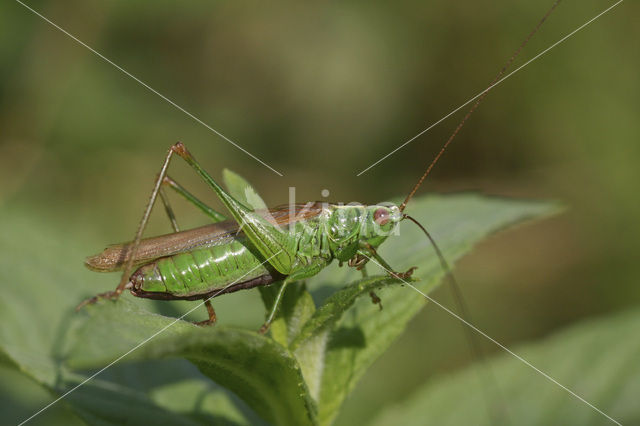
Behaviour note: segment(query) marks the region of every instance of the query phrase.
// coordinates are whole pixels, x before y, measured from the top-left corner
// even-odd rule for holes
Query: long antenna
[[[431,235],[424,226],[411,216],[404,214],[402,217],[408,219],[417,225],[425,234],[432,245],[447,279],[449,280],[451,290],[459,312],[466,321],[473,323],[469,309],[463,297],[461,289],[457,281],[442,252]],[[479,360],[484,365],[485,369],[478,369],[481,381],[492,382],[494,389],[500,389],[497,385],[496,380],[483,350],[472,329],[464,326],[465,334],[473,353],[473,357]],[[485,394],[485,396],[490,415],[495,424],[499,419],[501,424],[506,423],[507,417],[506,409],[503,403],[496,411],[495,405],[491,403],[490,399]]]
[[[409,194],[400,206],[400,211],[403,211],[407,204],[411,199],[444,153],[449,145],[457,135],[467,120],[476,109],[496,83],[503,75],[532,37],[539,29],[556,7],[557,7],[561,0],[556,0],[551,7],[541,19],[535,27],[516,50],[487,88],[479,97],[463,118],[427,168],[425,172],[414,186]]]

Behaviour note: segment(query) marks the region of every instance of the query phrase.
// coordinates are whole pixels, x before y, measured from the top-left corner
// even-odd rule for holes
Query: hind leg
[[[207,320],[202,321],[198,322],[194,322],[195,325],[202,326],[206,326],[213,325],[217,322],[217,317],[214,309],[211,303],[210,299],[204,299],[204,304],[207,309],[209,317],[209,319]]]

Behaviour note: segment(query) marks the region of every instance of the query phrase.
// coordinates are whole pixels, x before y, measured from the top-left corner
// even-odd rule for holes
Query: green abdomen
[[[131,280],[133,287],[132,292],[138,296],[161,299],[182,298],[195,298],[199,295],[208,295],[229,287],[225,290],[243,283],[253,283],[258,286],[268,284],[276,280],[277,275],[255,250],[249,249],[245,238],[236,238],[227,243],[205,246],[172,256],[158,259],[141,267],[132,275]]]

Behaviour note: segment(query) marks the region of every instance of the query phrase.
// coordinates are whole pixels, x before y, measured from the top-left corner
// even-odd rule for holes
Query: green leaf
[[[378,416],[373,425],[401,424],[406,425],[424,425],[427,418],[429,423],[441,425],[458,425],[462,424],[489,425],[499,420],[505,424],[534,425],[554,424],[573,425],[598,424],[615,424],[601,414],[510,355],[503,352],[488,363],[497,383],[497,388],[486,388],[478,379],[478,369],[488,367],[477,364],[451,375],[432,381],[404,401],[386,409]],[[640,326],[640,309],[605,318],[585,321],[537,342],[516,347],[513,351],[622,424],[639,424],[638,396],[640,391],[640,341],[637,337]],[[495,415],[489,417],[487,405]]]
[[[3,406],[1,412],[11,417],[6,423],[18,424],[88,377],[69,371],[65,364],[71,348],[78,344],[79,331],[86,327],[87,314],[83,312],[76,313],[74,308],[84,297],[117,284],[117,276],[110,274],[96,274],[86,270],[82,264],[83,257],[96,247],[80,249],[69,243],[69,235],[61,229],[44,227],[28,213],[18,212],[11,214],[5,211],[0,217],[1,230],[0,235],[0,267],[7,278],[0,304],[0,355],[13,365],[13,372],[4,373],[2,382],[11,396],[13,410]],[[67,414],[70,409],[91,424],[122,424],[123,419],[139,419],[138,424],[257,424],[259,420],[256,415],[230,392],[214,384],[186,360],[173,359],[131,364],[117,363],[35,418],[33,424],[77,424],[78,417]],[[94,337],[103,340],[93,347],[90,339],[83,343],[101,353],[102,366],[131,349],[137,342],[117,339],[119,331],[146,327],[140,324],[151,318],[147,326],[155,324],[152,319],[169,320],[145,311],[130,309],[141,314],[138,318],[126,317],[130,322],[107,323]],[[169,404],[166,396],[161,398],[163,388],[182,392],[172,394],[182,405]],[[188,389],[198,385],[202,393],[196,394]],[[106,359],[109,349],[113,351],[111,360]],[[191,385],[171,387],[185,381]],[[137,299],[148,308],[154,306]]]
[[[52,400],[52,392],[45,386],[33,380],[19,370],[18,366],[6,359],[0,359],[0,424],[11,425],[18,424],[31,416]],[[58,404],[49,409],[46,416],[36,416],[29,424],[37,425],[56,424],[62,424],[74,426],[85,424],[77,416],[73,414],[66,404]],[[4,357],[0,353],[0,358]]]
[[[72,406],[75,412],[91,424],[119,425],[124,423],[137,424],[165,424],[206,425],[213,424],[236,425],[252,425],[261,423],[259,418],[246,407],[238,398],[200,374],[194,366],[187,361],[173,359],[169,360],[149,360],[144,363],[117,363],[70,394],[61,402]],[[69,389],[86,380],[84,376],[74,375],[68,377],[64,385]]]
[[[169,408],[174,412],[184,413],[196,418],[203,424],[220,424],[255,425],[264,423],[259,417],[250,415],[239,407],[243,403],[236,398],[232,398],[217,385],[197,379],[188,379],[156,387],[151,393],[150,397],[160,406]]]
[[[258,194],[251,184],[238,174],[226,168],[223,171],[223,181],[229,193],[237,200],[252,210],[268,209],[267,205]]]
[[[94,425],[117,425],[125,423],[138,424],[170,425],[179,424],[193,426],[203,423],[184,415],[174,413],[157,406],[146,394],[99,379],[94,379],[82,387],[80,392],[74,392],[68,396],[65,402],[71,404],[77,414],[89,424]],[[72,387],[81,382],[68,381],[67,386]]]
[[[9,216],[3,215],[0,221],[4,226],[0,234],[0,267],[6,279],[0,304],[0,348],[25,374],[50,387],[55,387],[61,373],[61,360],[64,356],[65,346],[81,319],[74,312],[74,305],[80,302],[84,290],[80,277],[71,273],[72,267],[65,256],[73,259],[81,269],[82,253],[69,248],[65,249],[63,234],[35,226],[29,216],[18,214]]]
[[[288,286],[283,296],[279,310],[270,328],[270,336],[275,340],[285,347],[289,347],[315,311],[316,307],[311,294],[308,292],[304,283],[295,283]],[[278,284],[260,289],[261,294],[266,310],[270,311],[282,284]]]
[[[237,394],[263,418],[273,424],[292,425],[313,424],[315,420],[315,407],[309,396],[299,367],[295,359],[289,351],[271,339],[252,331],[224,326],[202,327],[156,315],[150,315],[126,299],[115,302],[107,301],[88,308],[90,318],[79,332],[78,344],[70,351],[69,364],[74,368],[88,368],[102,366],[146,341],[128,356],[127,360],[142,360],[183,357],[194,363],[206,376]],[[136,324],[135,328],[129,324]]]
[[[305,354],[306,359],[300,358],[300,364],[312,395],[318,402],[320,423],[329,425],[337,414],[340,406],[367,369],[403,331],[406,325],[425,304],[426,299],[408,286],[397,286],[398,281],[382,276],[359,280],[359,273],[351,268],[334,269],[309,280],[309,286],[312,290],[315,284],[324,293],[327,281],[331,290],[346,282],[351,283],[327,299],[316,297],[323,305],[312,318],[295,343],[296,355]],[[514,201],[505,199],[481,197],[477,195],[459,195],[416,198],[406,211],[426,226],[451,265],[471,249],[473,245],[491,233],[508,226],[525,220],[550,214],[558,210],[557,205],[550,203]],[[394,267],[401,271],[418,265],[414,278],[420,280],[412,285],[426,294],[433,289],[444,275],[438,260],[424,235],[414,224],[403,222],[399,236],[392,236],[383,245],[379,253]],[[369,299],[369,291],[376,288],[384,308],[381,312]],[[384,272],[370,263],[367,267],[369,271]],[[321,354],[323,362],[318,362]]]
[[[331,372],[327,370],[326,355],[331,352],[331,348],[327,346],[329,342],[333,344],[342,340],[349,340],[353,346],[363,349],[364,343],[358,329],[338,329],[336,325],[359,298],[364,295],[368,295],[372,291],[381,289],[383,286],[401,283],[397,280],[382,276],[363,279],[350,285],[328,298],[322,306],[304,325],[291,344],[291,348],[298,359],[312,396],[317,400],[321,399],[320,389],[327,386],[326,374]]]

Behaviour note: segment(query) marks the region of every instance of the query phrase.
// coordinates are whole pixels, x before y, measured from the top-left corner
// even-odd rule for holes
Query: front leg
[[[394,278],[398,279],[402,281],[408,280],[413,274],[413,272],[418,268],[416,267],[412,267],[407,270],[408,271],[402,272],[389,272],[389,275]]]
[[[362,250],[367,250],[367,255],[359,251],[354,257],[349,260],[349,266],[354,267],[362,272],[363,278],[369,277],[365,268],[367,263],[372,252],[376,254],[375,248],[367,243],[361,245],[363,246]],[[374,305],[378,305],[380,310],[384,309],[380,298],[373,290],[369,292],[370,299]]]
[[[363,242],[357,254],[349,262],[349,266],[355,266],[357,270],[362,270],[367,262],[372,258],[382,267],[383,267],[391,277],[402,280],[406,280],[410,278],[417,267],[412,267],[404,272],[397,272],[378,254],[376,248],[369,244],[370,243]],[[353,265],[351,264],[353,259]]]
[[[373,304],[376,305],[378,305],[381,312],[383,309],[383,308],[380,297],[379,297],[373,290],[369,292],[369,295]]]
[[[373,253],[371,255],[379,265],[383,267],[391,277],[404,281],[408,279],[412,276],[413,272],[418,267],[412,267],[406,271],[401,273],[393,271],[390,265],[383,259],[379,256],[373,247],[368,250],[373,250]],[[379,305],[380,310],[384,309],[383,308],[381,300],[373,290],[369,294],[372,300],[372,303]],[[363,268],[364,264],[360,267]],[[371,260],[368,257],[367,260]]]

